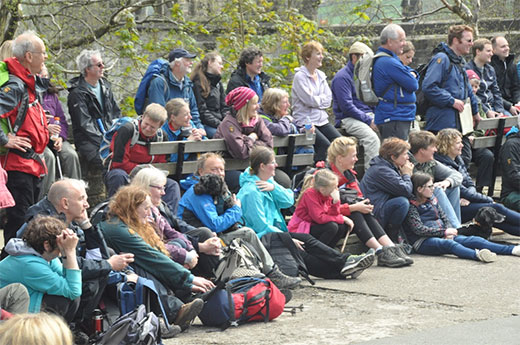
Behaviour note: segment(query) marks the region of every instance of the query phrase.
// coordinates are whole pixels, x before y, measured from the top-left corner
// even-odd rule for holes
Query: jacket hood
[[[247,74],[245,68],[239,67],[233,71],[231,75],[231,76],[235,75],[235,74],[239,76],[243,79],[245,80]],[[266,74],[262,71],[259,75],[260,79],[262,82],[266,82],[270,80],[271,78],[270,76]]]
[[[515,58],[515,54],[509,54],[509,55],[505,60],[506,64],[508,65],[512,63],[514,63]],[[492,62],[499,62],[500,60],[498,56],[497,55],[493,55],[492,58]]]
[[[31,247],[24,241],[22,239],[16,238],[12,238],[7,244],[5,248],[6,252],[10,255],[14,256],[29,255],[33,255],[41,257],[42,255],[35,250]]]
[[[79,75],[69,80],[67,88],[70,93],[73,89],[80,87],[85,89],[93,93],[87,86],[87,83],[82,74]],[[105,89],[110,88],[110,84],[107,79],[106,80],[103,76],[99,81],[101,84],[103,89]]]
[[[216,86],[221,80],[221,75],[218,75],[207,72],[204,72],[205,75],[210,82],[212,86]]]
[[[191,175],[186,178],[181,180],[180,183],[180,187],[181,185],[182,189],[187,190],[199,182],[199,176],[197,175]]]
[[[372,158],[369,163],[370,166],[377,166],[382,165],[393,166],[393,164],[387,160],[379,156],[375,156],[377,157]]]
[[[45,197],[37,203],[30,207],[27,211],[25,216],[25,220],[28,221],[35,217],[37,215],[46,215],[55,216],[66,223],[67,223],[65,214],[61,213],[59,215],[53,204],[49,201],[47,197]]]
[[[433,55],[438,54],[436,53],[442,52],[446,54],[452,63],[462,65],[466,64],[465,63],[465,59],[461,56],[457,56],[453,50],[444,42],[441,42],[437,47],[433,49],[432,54]]]
[[[306,66],[301,66],[297,68],[295,68],[295,73],[297,72],[301,72],[308,76],[309,77],[311,77],[311,75],[309,71]],[[326,76],[324,72],[318,69],[316,69],[316,73],[322,78],[326,79]]]
[[[520,132],[518,127],[517,126],[513,126],[506,135],[506,137],[520,136]]]
[[[242,187],[246,184],[249,183],[253,183],[253,185],[256,181],[260,180],[258,176],[250,173],[250,167],[248,167],[248,168],[243,171],[245,172],[242,172],[239,178],[239,183],[241,188]]]

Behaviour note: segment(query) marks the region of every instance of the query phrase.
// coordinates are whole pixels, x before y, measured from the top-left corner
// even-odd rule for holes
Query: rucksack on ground
[[[369,53],[363,55],[355,65],[353,75],[355,88],[358,99],[369,106],[376,106],[379,101],[379,97],[375,93],[373,89],[372,71],[375,60],[382,56],[393,57],[385,52],[378,52],[377,54],[373,55]],[[383,92],[382,97],[393,86],[392,84]]]
[[[161,72],[167,64],[166,71],[169,67],[169,62],[163,59],[156,59],[149,65],[138,87],[134,101],[134,107],[138,115],[143,114],[145,108],[148,102],[147,97],[147,93],[150,83],[153,79],[157,77],[161,78],[164,82],[164,87],[165,99],[167,99],[169,90],[168,84],[165,77]]]
[[[115,133],[124,125],[130,121],[133,125],[133,133],[130,144],[130,147],[133,147],[136,143],[140,143],[144,145],[145,143],[139,140],[139,122],[140,118],[122,117],[113,120],[113,124],[111,126],[104,134],[100,145],[99,154],[102,162],[105,167],[109,168],[113,155],[113,153],[110,148],[111,142]],[[163,130],[157,130],[158,142],[163,141]]]
[[[152,312],[147,313],[144,305],[140,305],[138,308],[120,317],[104,332],[100,334],[94,342],[94,344],[101,345],[110,345],[114,344],[123,345],[154,345],[161,344],[160,324],[157,316]]]
[[[238,238],[231,240],[228,246],[223,247],[221,256],[218,264],[214,271],[216,281],[224,283],[233,278],[245,276],[254,276],[263,277],[262,270],[262,262],[257,252],[248,242]]]
[[[203,309],[198,316],[204,325],[216,327],[220,327],[224,329],[230,326],[237,326],[241,324],[253,321],[262,321],[266,322],[274,319],[280,315],[283,311],[285,306],[285,297],[279,289],[268,279],[264,279],[252,277],[244,277],[231,280],[226,283],[224,288],[217,288],[214,293],[208,296]]]

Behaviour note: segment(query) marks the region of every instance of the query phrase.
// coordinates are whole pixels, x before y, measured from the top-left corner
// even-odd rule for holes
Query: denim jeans
[[[520,236],[520,213],[514,211],[507,208],[503,205],[499,203],[471,203],[467,206],[461,207],[462,216],[462,220],[464,223],[472,220],[475,216],[480,208],[485,207],[492,207],[499,213],[507,217],[503,223],[495,223],[494,227],[498,228],[508,233],[516,236]]]
[[[449,188],[445,191],[441,188],[435,188],[434,193],[435,197],[438,199],[439,205],[446,215],[452,227],[457,228],[461,227],[460,202],[460,190],[459,186],[454,188]]]
[[[204,124],[204,128],[206,132],[207,137],[211,140],[216,132],[217,128],[212,127],[205,125]]]
[[[504,245],[491,242],[477,236],[455,236],[453,240],[434,237],[425,239],[417,250],[417,253],[427,255],[434,255],[453,254],[461,258],[478,260],[475,249],[488,249],[496,254],[511,255],[514,245]]]
[[[380,225],[385,229],[391,224],[397,226],[401,226],[408,212],[410,204],[409,200],[405,197],[396,197],[388,200],[384,205],[381,214]]]

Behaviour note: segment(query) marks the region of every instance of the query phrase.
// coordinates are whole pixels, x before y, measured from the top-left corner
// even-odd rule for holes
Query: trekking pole
[[[353,228],[350,228],[345,237],[342,245],[341,252],[342,253],[343,253],[347,243],[348,239],[349,236],[352,231]]]
[[[62,171],[61,162],[58,154],[56,152],[56,161],[58,169],[59,175],[59,179],[63,179],[63,175]]]

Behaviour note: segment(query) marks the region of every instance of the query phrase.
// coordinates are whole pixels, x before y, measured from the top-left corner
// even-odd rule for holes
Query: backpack
[[[109,168],[113,154],[113,153],[110,149],[111,142],[115,133],[124,125],[130,121],[133,125],[133,134],[131,139],[130,146],[131,147],[138,143],[145,146],[145,142],[139,140],[139,123],[140,117],[136,118],[125,117],[121,117],[114,120],[112,125],[108,130],[104,132],[100,146],[99,153],[102,162],[105,167]],[[160,128],[157,132],[158,142],[163,142],[163,132]]]
[[[168,98],[169,89],[167,81],[165,77],[161,72],[165,65],[169,65],[168,61],[161,59],[156,59],[149,65],[138,87],[134,101],[134,107],[138,115],[142,114],[148,102],[147,96],[147,92],[151,81],[156,77],[160,77],[164,82],[164,89],[165,99],[169,99]]]
[[[121,316],[104,332],[99,335],[94,342],[94,344],[101,345],[117,344],[120,345],[151,345],[162,344],[160,330],[159,318],[152,312],[147,313],[144,305],[140,305],[137,309]]]
[[[373,89],[372,71],[375,60],[382,56],[393,57],[385,52],[379,52],[374,55],[368,54],[364,54],[356,64],[355,63],[353,74],[355,90],[358,99],[369,106],[376,106],[380,99],[375,93]],[[390,84],[384,91],[381,96],[382,97],[389,91],[393,84]]]
[[[239,238],[236,238],[231,241],[228,246],[223,248],[219,262],[214,271],[214,276],[216,277],[216,281],[224,283],[233,278],[244,276],[265,276],[261,273],[262,263],[260,257],[254,248],[247,242]]]
[[[262,236],[261,241],[271,256],[274,262],[285,275],[296,277],[300,274],[313,285],[316,283],[309,277],[309,273],[303,258],[299,252],[289,233],[278,233],[270,233]]]
[[[244,277],[231,280],[225,284],[224,288],[216,288],[206,299],[204,308],[198,316],[202,323],[207,326],[220,327],[224,329],[230,326],[237,326],[241,324],[253,321],[262,321],[266,322],[274,319],[280,315],[283,311],[285,306],[285,297],[279,289],[268,279],[264,279],[252,277]]]

